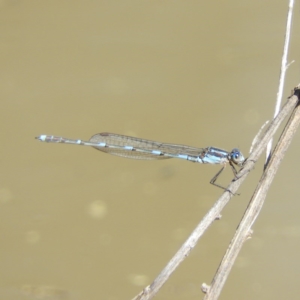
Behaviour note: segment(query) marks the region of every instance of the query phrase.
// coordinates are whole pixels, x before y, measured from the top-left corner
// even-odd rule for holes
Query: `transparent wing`
[[[187,146],[183,145],[163,143],[153,141],[144,139],[110,133],[98,133],[91,137],[89,141],[91,143],[96,143],[100,146],[93,145],[94,148],[103,152],[123,157],[135,159],[142,159],[146,160],[159,159],[165,159],[174,157],[181,158],[180,155],[199,156],[205,149]]]

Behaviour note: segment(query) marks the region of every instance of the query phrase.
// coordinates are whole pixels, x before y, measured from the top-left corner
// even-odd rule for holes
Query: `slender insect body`
[[[184,145],[163,143],[127,136],[110,133],[99,133],[91,137],[89,141],[84,141],[79,139],[75,140],[58,136],[42,135],[36,138],[41,141],[51,143],[61,143],[79,145],[90,146],[100,151],[110,154],[127,158],[147,160],[156,160],[172,158],[182,159],[203,164],[221,164],[223,167],[210,182],[219,187],[225,189],[214,182],[223,170],[226,164],[230,163],[234,174],[236,175],[236,171],[233,165],[241,166],[245,159],[241,152],[236,148],[229,152],[225,150],[213,147],[201,148],[197,148]]]

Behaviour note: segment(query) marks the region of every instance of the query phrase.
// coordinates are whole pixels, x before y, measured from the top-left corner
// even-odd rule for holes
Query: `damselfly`
[[[241,167],[245,159],[243,155],[239,150],[235,148],[230,152],[215,147],[197,148],[183,145],[163,143],[128,136],[109,133],[99,133],[92,136],[89,141],[78,140],[70,139],[58,136],[45,135],[41,135],[35,139],[45,142],[60,143],[89,146],[106,153],[127,158],[147,160],[153,160],[173,158],[177,158],[204,164],[221,164],[222,166],[221,170],[211,179],[210,183],[225,190],[228,190],[215,182],[224,169],[227,163],[229,163],[235,176],[236,176],[237,172],[234,165]]]

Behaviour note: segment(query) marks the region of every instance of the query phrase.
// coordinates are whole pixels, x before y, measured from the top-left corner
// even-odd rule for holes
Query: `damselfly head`
[[[229,156],[231,161],[239,166],[243,166],[242,165],[245,160],[245,159],[243,155],[240,151],[239,149],[235,148],[231,151],[231,152]]]

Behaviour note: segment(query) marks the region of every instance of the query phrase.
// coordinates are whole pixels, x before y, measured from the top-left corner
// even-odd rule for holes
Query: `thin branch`
[[[204,300],[214,300],[218,298],[233,265],[244,243],[252,233],[251,228],[253,225],[261,210],[268,191],[283,158],[300,123],[300,106],[298,105],[293,112],[279,140],[268,164],[260,180],[243,217],[220,265],[210,287],[204,286],[206,294]],[[299,99],[300,90],[295,91]]]
[[[276,102],[274,114],[274,118],[276,117],[279,111],[281,104],[285,79],[286,71],[289,65],[287,65],[287,61],[289,45],[291,31],[292,21],[292,17],[294,4],[294,0],[290,0],[289,5],[289,9],[287,19],[285,38],[283,53],[282,57],[280,74],[279,85],[278,89]],[[268,161],[272,147],[272,139],[271,139],[267,147],[266,154],[266,161]]]
[[[247,160],[244,166],[237,175],[237,179],[233,180],[228,187],[229,192],[224,192],[214,205],[204,217],[186,241],[161,272],[151,285],[147,287],[136,296],[133,300],[144,299],[151,299],[159,290],[183,260],[188,256],[190,252],[195,246],[202,235],[214,221],[219,218],[222,210],[229,201],[232,195],[236,193],[239,187],[246,178],[251,170],[253,169],[255,163],[266,147],[268,142],[273,136],[284,119],[295,107],[298,101],[298,97],[293,94],[288,100],[274,120],[270,124],[260,141]]]

